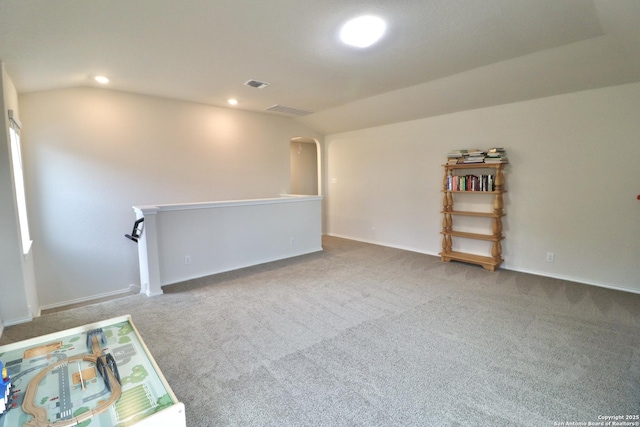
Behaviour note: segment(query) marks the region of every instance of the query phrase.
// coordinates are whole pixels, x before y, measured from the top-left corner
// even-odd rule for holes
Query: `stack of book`
[[[465,156],[464,157],[463,163],[467,164],[468,163],[483,163],[485,158],[485,152],[481,150],[477,149],[473,149],[471,150],[467,150],[467,152]]]
[[[485,159],[485,163],[493,164],[500,163],[508,163],[508,159],[505,152],[504,148],[500,147],[493,147],[488,150]]]
[[[447,154],[448,164],[457,164],[460,160],[464,158],[464,156],[467,152],[467,150],[452,150]]]
[[[490,164],[503,163],[508,163],[508,159],[504,148],[500,147],[493,147],[485,151],[477,149],[453,150],[447,153],[447,164],[451,165],[454,164],[467,164],[486,163]]]

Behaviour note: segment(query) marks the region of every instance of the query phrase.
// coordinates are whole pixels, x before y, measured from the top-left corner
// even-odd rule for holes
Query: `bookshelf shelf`
[[[444,214],[447,213],[451,215],[469,216],[476,217],[494,218],[501,217],[505,215],[504,213],[498,214],[497,214],[493,212],[485,212],[463,211],[450,211],[448,212],[442,211],[440,212]]]
[[[473,239],[491,241],[499,241],[505,238],[501,235],[484,234],[480,233],[475,233],[456,231],[450,231],[446,232],[444,230],[441,234],[450,236],[455,237],[459,237]]]
[[[504,238],[502,231],[502,218],[505,214],[503,210],[504,177],[503,173],[504,163],[474,163],[470,164],[444,164],[443,193],[443,208],[441,212],[443,216],[442,229],[442,250],[440,254],[442,262],[459,261],[476,264],[490,271],[495,271],[503,263],[501,242]],[[454,210],[454,193],[458,199],[466,194],[485,194],[493,196],[486,201],[493,212],[459,211]],[[491,255],[485,256],[452,250],[453,238],[475,239],[492,242]],[[487,233],[473,233],[454,230],[453,216],[486,218],[490,220]],[[462,188],[475,188],[475,190],[460,190],[458,186]],[[468,174],[468,169],[475,169],[474,174]]]
[[[491,271],[495,271],[498,267],[495,263],[494,258],[485,256],[452,251],[442,255],[442,261],[448,262],[453,260],[476,264],[481,266],[487,270]]]
[[[498,192],[497,191],[493,191],[467,190],[451,190],[446,192],[456,193],[460,193],[477,194],[498,194]],[[507,191],[502,191],[501,194],[506,192]]]

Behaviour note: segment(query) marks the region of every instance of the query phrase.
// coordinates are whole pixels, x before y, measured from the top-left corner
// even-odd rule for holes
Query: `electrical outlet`
[[[547,262],[554,262],[555,254],[552,252],[547,252],[547,256],[546,258]]]
[[[191,259],[190,255],[185,255],[184,260],[184,261],[186,265],[190,265],[191,263]]]

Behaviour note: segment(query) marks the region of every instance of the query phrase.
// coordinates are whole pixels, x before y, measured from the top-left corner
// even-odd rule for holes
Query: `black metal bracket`
[[[144,218],[140,218],[134,222],[133,229],[131,233],[131,235],[125,233],[125,237],[137,243],[138,243],[138,240],[141,235],[143,230],[143,226]]]

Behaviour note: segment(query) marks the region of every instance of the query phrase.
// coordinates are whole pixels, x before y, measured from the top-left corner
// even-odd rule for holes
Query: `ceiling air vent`
[[[305,116],[313,113],[313,112],[296,108],[279,105],[277,104],[265,109],[264,111],[268,111],[275,112],[292,115],[301,116]]]
[[[254,88],[256,88],[261,89],[271,84],[267,82],[258,81],[258,80],[251,79],[247,81],[243,84]]]

